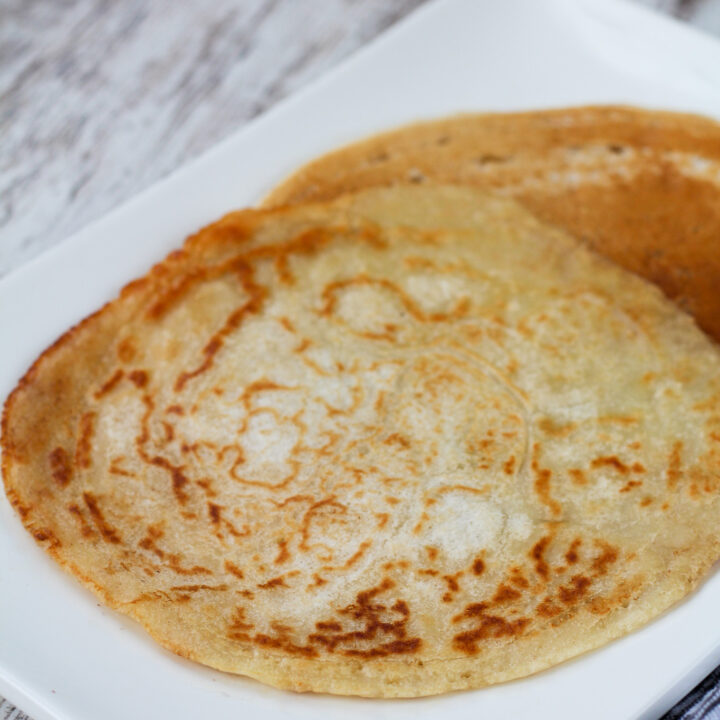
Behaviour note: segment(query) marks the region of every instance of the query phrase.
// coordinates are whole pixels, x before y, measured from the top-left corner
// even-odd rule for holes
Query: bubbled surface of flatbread
[[[285,688],[374,696],[417,696],[475,687],[523,676],[592,649],[643,624],[690,592],[720,552],[720,352],[656,287],[598,257],[566,234],[541,224],[516,203],[457,187],[400,187],[366,191],[326,204],[233,213],[190,238],[182,248],[60,339],[39,358],[6,402],[2,431],[4,484],[23,523],[52,556],[112,607],[137,619],[161,644],[193,660]]]
[[[267,205],[333,198],[349,191],[391,183],[424,182],[462,183],[515,198],[540,219],[563,228],[602,255],[658,285],[677,304],[695,317],[700,327],[720,342],[720,169],[720,123],[699,116],[626,107],[605,106],[500,114],[469,114],[406,126],[345,147],[308,164],[275,189],[267,200]]]

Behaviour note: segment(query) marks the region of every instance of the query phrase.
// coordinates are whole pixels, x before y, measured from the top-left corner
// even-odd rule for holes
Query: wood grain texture
[[[331,0],[321,3],[292,0],[215,0],[211,4],[200,0],[110,1],[3,0],[0,28],[0,214],[0,275],[17,267],[207,149],[289,93],[303,85],[419,5],[424,0]]]
[[[0,0],[0,276],[18,267],[223,139],[255,116],[340,61],[426,0],[227,0],[174,2],[170,0]],[[635,0],[687,20],[720,35],[720,0]],[[0,697],[0,720],[28,720],[28,716]],[[672,718],[720,718],[720,714],[695,713],[691,702]]]

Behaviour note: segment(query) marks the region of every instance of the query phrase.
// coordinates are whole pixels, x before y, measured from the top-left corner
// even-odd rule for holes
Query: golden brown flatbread
[[[617,107],[587,107],[525,113],[465,115],[404,127],[343,148],[305,166],[274,191],[267,200],[267,205],[333,198],[345,192],[395,182],[444,182],[467,184],[513,196],[541,219],[562,227],[611,260],[657,284],[684,309],[692,314],[704,330],[720,342],[720,125],[710,119],[691,115]]]
[[[285,688],[374,696],[416,696],[469,688],[527,675],[610,641],[650,620],[690,591],[720,553],[720,350],[655,287],[595,255],[571,237],[539,222],[515,203],[459,187],[399,187],[361,192],[328,204],[233,213],[190,238],[185,246],[59,340],[39,358],[6,402],[2,425],[3,477],[8,497],[39,544],[109,605],[138,620],[159,643],[188,658]]]

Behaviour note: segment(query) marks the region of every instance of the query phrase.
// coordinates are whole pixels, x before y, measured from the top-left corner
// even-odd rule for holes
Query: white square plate
[[[192,231],[231,209],[253,203],[296,166],[329,149],[395,124],[462,111],[525,109],[591,103],[620,103],[695,111],[720,118],[720,44],[674,22],[616,0],[438,0],[427,5],[330,74],[243,129],[209,153],[0,283],[0,399],[8,393],[36,355],[72,324],[112,297],[125,282],[142,273]],[[98,605],[93,596],[60,570],[32,541],[0,492],[0,691],[40,720],[117,720],[135,717],[182,720],[201,716],[218,720],[247,717],[294,718],[338,717],[421,718],[656,718],[720,661],[720,571],[686,601],[643,629],[604,648],[530,678],[482,690],[422,700],[377,701],[291,694],[189,663],[161,649],[131,621]]]

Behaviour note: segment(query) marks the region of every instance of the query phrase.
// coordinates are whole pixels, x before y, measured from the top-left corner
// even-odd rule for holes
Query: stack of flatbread
[[[6,402],[2,422],[2,470],[6,493],[26,528],[48,552],[108,605],[138,620],[159,643],[187,658],[284,688],[372,696],[417,696],[478,687],[530,674],[595,648],[644,624],[691,592],[720,555],[720,261],[720,126],[702,118],[618,108],[587,108],[515,115],[470,115],[396,130],[316,160],[278,187],[261,208],[234,212],[195,234],[179,249],[41,354]]]

